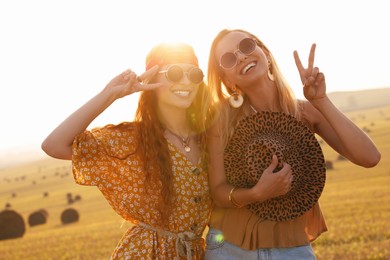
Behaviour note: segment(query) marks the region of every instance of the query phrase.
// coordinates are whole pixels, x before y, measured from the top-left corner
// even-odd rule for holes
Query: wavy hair
[[[281,72],[271,52],[258,37],[247,31],[240,29],[228,30],[230,29],[223,29],[217,34],[212,43],[209,55],[208,65],[207,80],[214,97],[219,103],[218,109],[219,121],[219,127],[218,131],[226,145],[232,135],[239,120],[245,116],[249,115],[252,111],[247,97],[244,94],[244,102],[242,106],[236,109],[228,105],[228,96],[232,94],[231,89],[226,87],[226,84],[224,80],[224,73],[219,64],[216,53],[216,48],[220,41],[228,34],[232,32],[241,32],[246,34],[255,40],[257,44],[265,53],[269,58],[271,62],[271,66],[270,69],[274,77],[275,85],[277,89],[279,104],[283,112],[295,116],[296,118],[300,118],[297,100],[289,84]]]
[[[140,149],[146,175],[146,186],[152,188],[152,182],[157,181],[161,182],[162,202],[157,204],[162,215],[162,224],[168,224],[168,217],[172,207],[173,201],[173,183],[172,160],[168,148],[168,144],[164,134],[165,130],[158,117],[157,104],[157,97],[155,90],[143,91],[140,95],[138,106],[135,116],[135,121],[139,122],[138,129],[141,145]],[[198,134],[199,138],[201,152],[202,162],[206,162],[207,158],[206,139],[206,131],[209,127],[213,119],[213,105],[212,96],[206,84],[203,81],[198,87],[198,91],[194,101],[187,110],[187,120],[192,130]],[[206,163],[202,167],[207,168]]]

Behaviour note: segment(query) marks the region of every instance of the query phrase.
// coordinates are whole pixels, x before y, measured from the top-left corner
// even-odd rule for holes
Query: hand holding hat
[[[241,120],[225,150],[224,162],[227,179],[234,187],[251,188],[256,184],[262,175],[264,170],[270,165],[274,154],[278,157],[280,162],[285,162],[291,166],[293,177],[292,186],[289,192],[284,195],[272,198],[263,202],[258,202],[247,205],[247,208],[260,217],[268,220],[281,221],[289,220],[300,216],[313,207],[318,200],[325,185],[326,175],[325,160],[320,146],[316,138],[307,126],[293,117],[281,112],[266,112],[257,113]]]

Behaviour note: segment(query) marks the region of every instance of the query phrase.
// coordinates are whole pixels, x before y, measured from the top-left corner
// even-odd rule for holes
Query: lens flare
[[[223,234],[218,234],[216,235],[215,236],[215,242],[220,243],[224,241],[224,237]]]

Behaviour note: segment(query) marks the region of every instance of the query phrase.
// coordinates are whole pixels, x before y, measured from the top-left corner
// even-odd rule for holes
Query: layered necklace
[[[189,134],[188,137],[185,138],[176,134],[167,128],[165,128],[168,132],[180,140],[185,151],[185,152],[189,153],[191,151],[191,147],[189,146],[190,136]]]

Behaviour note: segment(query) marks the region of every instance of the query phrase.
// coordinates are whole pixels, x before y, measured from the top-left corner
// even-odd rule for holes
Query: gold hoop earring
[[[235,84],[232,88],[233,93],[230,95],[229,99],[229,103],[233,108],[237,108],[241,107],[243,103],[243,99],[242,95],[238,93]]]
[[[269,80],[274,81],[274,77],[272,71],[272,65],[270,60],[268,57],[268,68],[267,75],[269,79]]]

